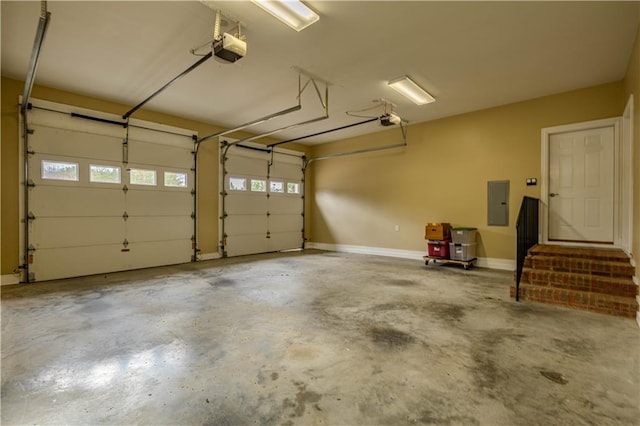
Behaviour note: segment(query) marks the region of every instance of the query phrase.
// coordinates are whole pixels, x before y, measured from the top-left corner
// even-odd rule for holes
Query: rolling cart
[[[425,261],[425,265],[429,265],[430,261],[433,261],[434,264],[449,264],[447,263],[459,264],[463,266],[466,271],[472,268],[477,260],[477,258],[466,260],[459,260],[447,259],[438,257],[426,256],[422,256]]]

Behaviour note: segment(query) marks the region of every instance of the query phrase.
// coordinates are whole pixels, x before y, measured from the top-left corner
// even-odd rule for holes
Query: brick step
[[[522,273],[521,284],[523,282],[537,286],[563,288],[573,290],[606,294],[617,296],[634,297],[638,294],[638,286],[634,283],[632,278],[626,277],[622,278],[597,275],[572,273],[536,269],[524,268]]]
[[[561,256],[530,255],[525,258],[524,267],[532,269],[583,274],[589,274],[612,277],[629,278],[634,277],[635,269],[629,262],[628,257],[625,262]]]
[[[638,300],[634,297],[629,297],[615,296],[596,293],[544,286],[539,286],[520,282],[520,300],[524,300],[582,310],[623,317],[635,318],[638,310]],[[510,288],[510,293],[511,297],[515,297],[515,283]]]
[[[539,244],[529,249],[528,253],[533,256],[556,256],[576,258],[583,258],[606,261],[629,263],[629,258],[622,250],[616,249],[599,249],[580,247],[545,245]]]

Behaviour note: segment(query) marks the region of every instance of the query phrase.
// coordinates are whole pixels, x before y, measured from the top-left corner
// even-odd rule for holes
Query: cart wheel
[[[464,264],[464,268],[465,270],[469,270],[470,269],[470,265],[468,264]]]
[[[428,266],[429,264],[429,259],[425,260],[425,265]]]

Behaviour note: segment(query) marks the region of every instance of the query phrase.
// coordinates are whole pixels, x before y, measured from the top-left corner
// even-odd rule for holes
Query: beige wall
[[[617,82],[409,126],[407,148],[313,162],[310,171],[313,176],[310,240],[314,242],[344,244],[421,251],[425,251],[424,222],[439,221],[449,222],[456,226],[471,226],[479,228],[478,257],[515,259],[515,221],[523,195],[540,197],[540,186],[526,187],[525,180],[530,177],[541,178],[541,128],[610,117],[620,116],[624,105],[624,83]],[[510,218],[508,227],[486,226],[487,180],[510,180]],[[311,156],[376,145],[401,142],[399,129],[350,139],[315,147]],[[395,225],[401,226],[397,233],[394,229]]]
[[[629,93],[635,93],[634,192],[635,229],[634,253],[640,253],[640,149],[640,96],[639,81],[640,43],[637,39],[626,80],[410,126],[407,148],[314,162],[307,174],[307,237],[309,241],[424,251],[424,223],[428,221],[449,221],[455,226],[474,226],[479,228],[479,257],[513,259],[515,248],[515,218],[523,195],[539,196],[540,187],[525,187],[525,178],[532,177],[540,178],[540,128],[621,115]],[[22,93],[24,83],[3,77],[1,89],[2,140],[0,161],[1,191],[1,274],[10,274],[19,263],[18,224],[18,95]],[[198,167],[199,193],[199,245],[203,253],[216,253],[218,241],[218,168],[216,143],[202,145]],[[510,227],[487,227],[486,222],[486,185],[489,180],[511,180]],[[311,156],[360,148],[401,142],[400,131],[395,128],[382,132],[310,148],[293,145],[287,148],[305,150]],[[129,106],[35,85],[32,97],[119,114],[129,110]],[[136,113],[136,118],[197,130],[201,136],[219,131],[216,126],[164,114],[142,110]],[[231,137],[245,137],[244,132]]]
[[[634,114],[633,121],[634,135],[633,137],[634,143],[633,149],[634,153],[634,177],[633,181],[634,185],[634,216],[633,220],[634,228],[633,247],[632,251],[636,261],[636,275],[640,280],[640,263],[638,259],[640,256],[640,26],[637,32],[634,49],[631,57],[624,82],[625,90],[625,106],[630,95],[634,94]]]
[[[0,222],[1,234],[1,275],[10,274],[20,264],[19,241],[19,184],[18,180],[19,172],[18,107],[18,96],[24,91],[24,82],[2,77],[1,84],[1,162],[0,169],[1,177],[0,192],[1,217]],[[198,159],[198,234],[199,246],[203,254],[218,252],[218,157],[217,144],[213,141],[201,144]],[[32,97],[121,115],[133,105],[124,105],[41,86],[33,86]],[[220,131],[221,128],[208,124],[150,111],[141,110],[135,113],[135,118],[193,130],[197,131],[202,136]],[[308,147],[292,144],[286,148],[307,151]],[[239,132],[228,136],[235,138],[243,138],[250,134]],[[265,138],[257,142],[269,143],[274,140]]]

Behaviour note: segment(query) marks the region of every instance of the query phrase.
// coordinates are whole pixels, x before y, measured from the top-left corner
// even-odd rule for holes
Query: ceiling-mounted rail
[[[272,147],[301,140],[312,137],[324,134],[341,130],[361,125],[369,123],[375,121],[377,121],[381,118],[377,117],[373,117],[373,118],[343,126],[332,129],[319,132],[295,138],[277,142],[267,145],[268,147]]]
[[[128,111],[121,117],[126,120],[135,112],[155,97],[174,83],[214,56],[214,52],[212,47],[207,54],[204,55],[196,62],[153,93],[148,97]],[[216,13],[214,25],[214,42],[221,38],[220,33],[220,25],[222,13],[219,9]],[[195,55],[195,49],[191,49],[191,53]],[[240,32],[240,25],[238,22],[238,32]],[[209,44],[210,42],[205,43]]]
[[[20,111],[22,119],[23,151],[23,189],[24,193],[23,198],[23,256],[24,260],[20,267],[24,273],[24,282],[28,283],[32,281],[30,269],[30,258],[33,248],[30,243],[29,234],[32,217],[29,213],[29,157],[30,153],[29,148],[29,130],[27,116],[27,112],[29,108],[29,100],[35,79],[40,53],[51,18],[51,14],[47,9],[47,1],[41,1],[41,12],[34,42],[25,84]]]
[[[302,108],[300,104],[286,109],[263,117],[253,121],[244,124],[237,127],[205,136],[199,139],[198,142],[199,143],[203,142],[212,138],[222,136],[265,122],[277,117],[291,113],[299,110]]]
[[[329,115],[324,115],[312,119],[282,127],[274,130],[249,137],[236,141],[229,143],[230,146],[245,142],[248,142],[265,137],[284,131],[299,127],[304,125],[309,124],[327,119]]]
[[[314,86],[319,100],[324,112],[324,115],[305,121],[296,123],[263,133],[229,143],[228,142],[222,147],[223,153],[220,160],[223,162],[230,147],[245,142],[249,142],[255,140],[288,130],[327,119],[329,118],[329,92],[328,88],[329,84],[323,81],[322,81],[325,85],[324,99],[322,96],[314,77],[307,74],[305,74],[308,79],[304,86],[300,87],[300,79],[301,71],[299,71],[299,90],[298,95],[299,103],[303,92],[310,82]]]
[[[306,171],[308,165],[314,161],[324,160],[327,159],[353,155],[386,150],[403,147],[405,147],[408,145],[407,140],[407,134],[405,126],[400,122],[400,128],[402,133],[403,141],[402,143],[362,149],[350,151],[324,155],[307,159],[304,165],[304,170]]]
[[[51,19],[51,12],[48,12],[47,7],[47,1],[41,1],[41,14],[39,20],[31,56],[24,89],[21,108],[22,112],[26,110],[29,102],[30,96],[35,79],[36,72],[40,54],[48,27]]]
[[[302,109],[301,100],[301,96],[303,92],[311,82],[314,86],[319,99],[325,113],[328,117],[328,84],[323,80],[319,80],[327,86],[325,97],[323,100],[314,77],[299,68],[294,67],[298,73],[298,93],[297,97],[298,101],[298,105],[273,113],[230,129],[204,136],[197,141],[198,145],[203,142],[212,138],[223,136],[238,131],[263,123],[270,120]],[[308,78],[303,87],[301,81],[301,75],[305,75]],[[245,142],[255,139],[247,139],[249,140],[238,141],[238,143]],[[268,134],[264,134],[257,137],[258,138],[268,136]],[[313,121],[301,123],[298,125],[307,124]],[[287,129],[277,130],[280,131]]]
[[[126,120],[135,112],[167,88],[178,80],[186,75],[205,62],[213,56],[213,52],[210,52],[204,56],[184,71],[175,77],[159,89],[137,105],[125,113],[122,118]]]

